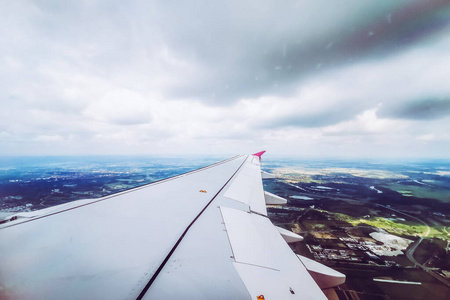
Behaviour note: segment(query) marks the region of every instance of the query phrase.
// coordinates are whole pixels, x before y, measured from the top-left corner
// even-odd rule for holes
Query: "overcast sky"
[[[99,0],[51,1],[0,0],[0,155],[157,154],[237,154],[268,150],[273,155],[326,158],[331,157],[407,158],[411,157],[450,158],[450,2],[434,0],[413,1],[309,0],[246,1],[241,0],[149,1],[103,1]]]

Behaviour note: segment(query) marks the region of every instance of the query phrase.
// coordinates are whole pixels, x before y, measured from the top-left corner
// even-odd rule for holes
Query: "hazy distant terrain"
[[[432,225],[444,225],[450,217],[450,161],[433,161],[390,163],[383,163],[359,161],[303,161],[302,160],[264,160],[262,168],[275,174],[279,178],[274,181],[266,181],[266,189],[289,199],[289,204],[294,206],[299,203],[319,204],[331,199],[337,200],[336,204],[343,200],[354,200],[364,207],[363,203],[378,203],[384,205],[391,205],[414,212],[422,211],[422,217],[427,218]],[[186,172],[216,162],[220,158],[186,158],[182,159],[153,157],[27,157],[3,158],[0,162],[0,211],[8,212],[39,209],[79,199],[96,198]],[[355,210],[347,212],[354,217],[362,217],[370,213],[368,209]]]
[[[29,157],[3,158],[0,162],[0,210],[4,212],[26,211],[39,209],[79,199],[97,198],[176,175],[216,162],[217,159],[183,158],[185,159],[140,157]]]

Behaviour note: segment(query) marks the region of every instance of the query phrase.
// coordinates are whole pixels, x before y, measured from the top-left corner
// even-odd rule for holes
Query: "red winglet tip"
[[[258,156],[261,162],[261,156],[267,151],[262,151],[254,154],[252,155],[257,156]]]

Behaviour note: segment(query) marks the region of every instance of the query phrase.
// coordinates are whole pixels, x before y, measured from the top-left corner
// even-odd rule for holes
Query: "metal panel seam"
[[[225,187],[237,173],[241,168],[244,164],[246,160],[245,159],[239,167],[222,187],[207,204],[192,222],[191,222],[170,251],[150,280],[144,288],[137,298],[137,300],[141,300],[143,298],[150,287],[164,267],[170,258],[189,230],[196,221],[210,205],[221,192]]]

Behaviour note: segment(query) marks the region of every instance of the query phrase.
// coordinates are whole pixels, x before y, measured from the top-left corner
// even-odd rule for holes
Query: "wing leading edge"
[[[50,298],[75,299],[254,299],[262,295],[266,299],[326,299],[302,261],[292,251],[280,232],[267,217],[260,165],[261,152],[254,155],[241,155],[210,166],[165,180],[99,199],[77,201],[47,210],[16,215],[0,225],[0,299],[46,299]],[[317,268],[311,274],[317,275]]]

